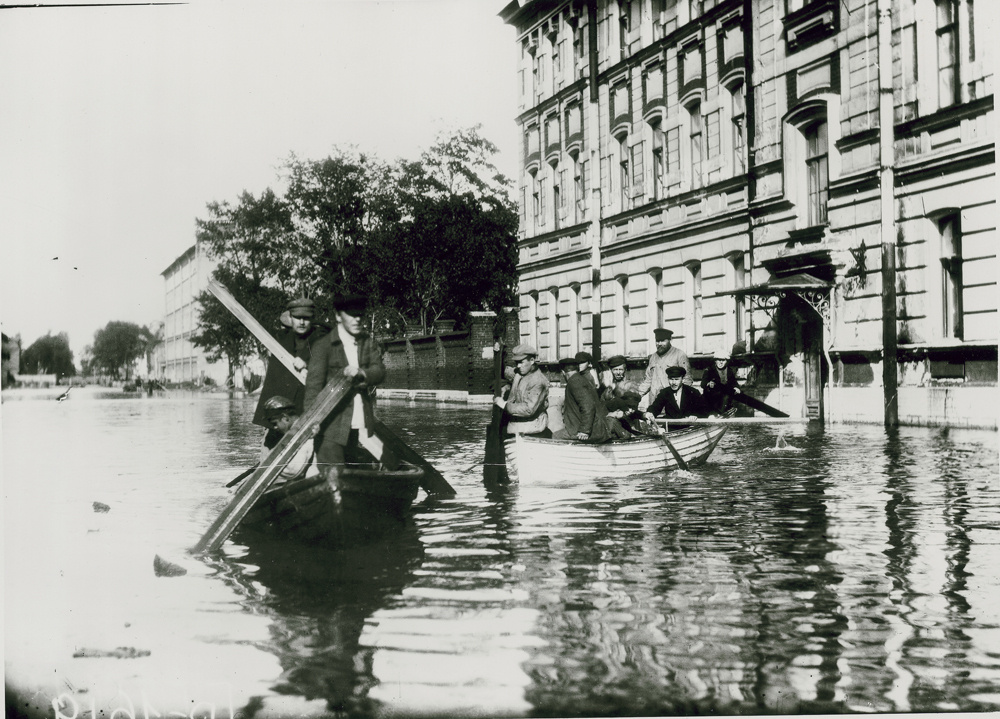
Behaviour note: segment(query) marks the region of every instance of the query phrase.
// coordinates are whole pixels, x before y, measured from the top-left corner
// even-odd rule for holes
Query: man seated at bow
[[[683,367],[671,366],[666,369],[667,385],[656,397],[647,409],[647,416],[651,419],[657,416],[662,416],[668,419],[686,419],[704,416],[704,408],[701,394],[693,387],[682,383],[686,372]]]

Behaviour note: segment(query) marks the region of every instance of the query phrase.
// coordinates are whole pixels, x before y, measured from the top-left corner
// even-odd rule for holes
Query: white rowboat
[[[713,423],[669,432],[660,437],[646,436],[595,444],[573,440],[547,439],[516,434],[505,441],[506,464],[510,480],[532,485],[574,480],[605,478],[621,478],[676,469],[679,464],[667,444],[667,440],[689,466],[704,463],[729,427],[725,424]]]

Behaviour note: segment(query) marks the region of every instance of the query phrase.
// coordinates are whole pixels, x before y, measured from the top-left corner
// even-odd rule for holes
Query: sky
[[[195,218],[206,217],[206,203],[280,187],[279,166],[292,152],[301,158],[323,158],[335,147],[354,146],[387,160],[417,157],[440,132],[482,123],[482,133],[501,148],[495,164],[508,176],[516,177],[516,51],[514,31],[497,16],[508,0],[271,0],[194,0],[178,5],[2,9],[0,13],[0,323],[7,336],[21,335],[23,349],[45,333],[67,332],[76,362],[96,331],[114,319],[148,325],[164,315],[163,269],[195,242]]]

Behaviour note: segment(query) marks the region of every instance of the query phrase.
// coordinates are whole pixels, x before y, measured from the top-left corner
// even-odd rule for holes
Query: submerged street
[[[6,658],[8,705],[39,716],[178,715],[527,716],[986,711],[1000,710],[1000,543],[997,432],[851,425],[785,425],[786,448],[778,450],[778,427],[733,426],[704,467],[622,481],[560,482],[487,493],[481,481],[486,408],[380,401],[376,413],[440,470],[459,493],[447,500],[418,500],[408,529],[378,545],[342,552],[229,541],[219,557],[201,562],[186,553],[229,500],[224,484],[257,461],[259,429],[250,424],[256,398],[179,392],[148,398],[85,387],[64,403],[17,392],[3,395]],[[184,577],[156,577],[152,565],[156,555],[187,567]]]

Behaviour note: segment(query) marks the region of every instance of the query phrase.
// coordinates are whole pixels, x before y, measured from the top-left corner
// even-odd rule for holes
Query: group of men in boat
[[[672,345],[670,329],[655,329],[656,351],[650,356],[644,377],[639,383],[626,378],[626,359],[622,356],[610,357],[606,366],[596,365],[590,353],[580,352],[559,362],[566,387],[562,413],[563,427],[552,432],[548,425],[549,382],[539,367],[537,349],[525,344],[514,347],[508,358],[514,364],[505,371],[510,391],[494,400],[504,411],[507,434],[523,434],[595,442],[631,437],[659,415],[673,420],[718,414],[727,409],[733,394],[740,392],[732,362],[727,354],[717,354],[701,381],[702,392],[693,387],[687,354]],[[304,411],[308,410],[327,383],[345,376],[351,378],[357,388],[350,406],[326,419],[317,429],[314,442],[307,442],[281,473],[279,482],[321,473],[334,487],[347,459],[361,446],[377,459],[384,458],[385,449],[375,434],[371,392],[386,374],[378,344],[361,328],[367,300],[361,295],[340,296],[334,303],[334,323],[330,326],[317,321],[315,303],[309,298],[292,299],[280,319],[283,326],[275,338],[292,356],[296,375],[280,362],[269,361],[253,422],[267,429],[262,449],[262,460]],[[638,410],[644,395],[650,398],[645,412]]]
[[[566,385],[562,409],[563,427],[553,432],[548,425],[548,380],[538,366],[536,348],[526,344],[516,346],[509,355],[514,367],[506,368],[505,377],[510,384],[506,397],[498,396],[493,402],[505,411],[506,433],[599,442],[645,433],[657,417],[679,420],[720,414],[730,407],[733,395],[740,394],[734,357],[745,350],[745,344],[736,343],[733,355],[720,352],[714,354],[713,363],[702,375],[700,391],[694,387],[687,355],[672,343],[672,330],[660,328],[654,330],[656,350],[649,358],[643,379],[638,382],[626,378],[627,362],[625,357],[617,355],[609,359],[606,366],[595,365],[593,358],[587,351],[560,360],[559,364]],[[645,412],[638,409],[645,395],[649,398]]]

